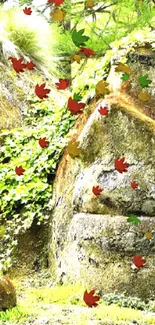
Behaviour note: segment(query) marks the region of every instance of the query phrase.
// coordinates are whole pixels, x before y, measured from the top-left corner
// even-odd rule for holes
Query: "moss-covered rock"
[[[115,72],[116,62],[111,59],[112,65],[108,80],[111,94],[104,98],[100,98],[97,102],[93,101],[88,111],[88,115],[81,114],[76,123],[73,132],[75,140],[79,141],[79,146],[81,153],[78,158],[73,159],[65,152],[58,168],[53,190],[54,194],[55,207],[51,220],[50,242],[51,270],[54,280],[61,283],[69,281],[73,282],[80,281],[90,286],[99,288],[105,292],[117,291],[141,297],[147,297],[154,292],[154,275],[153,256],[155,248],[154,239],[148,240],[144,239],[144,234],[141,234],[139,228],[131,229],[126,219],[130,213],[141,217],[142,222],[147,224],[146,231],[152,231],[155,213],[155,171],[154,164],[155,150],[154,146],[155,140],[155,124],[152,106],[154,102],[154,85],[155,81],[154,64],[152,59],[143,60],[137,55],[136,64],[131,60],[132,56],[128,57],[128,65],[132,70],[130,87],[125,87],[121,77],[123,72]],[[150,102],[143,103],[138,96],[142,89],[137,80],[137,76],[148,74],[148,77],[152,82],[149,88]],[[131,267],[133,255],[144,255],[147,261],[145,268],[133,271]],[[114,166],[115,159],[124,157],[129,166],[126,173],[119,173]],[[95,196],[92,191],[92,187],[98,185],[102,188],[101,196]],[[98,109],[107,105],[109,112],[107,116],[101,116]],[[131,187],[131,181],[135,181],[139,184],[137,190]],[[118,63],[123,53],[118,53]],[[152,50],[149,49],[149,58],[152,57]],[[133,54],[136,55],[137,48]]]
[[[92,287],[105,293],[116,292],[124,292],[128,295],[141,297],[145,298],[153,296],[155,288],[153,278],[155,274],[154,265],[155,238],[154,236],[150,242],[145,236],[145,234],[148,224],[152,230],[154,228],[155,220],[151,218],[140,217],[141,222],[145,224],[145,228],[143,230],[127,222],[127,218],[123,216],[102,215],[80,213],[73,216],[68,233],[68,241],[59,261],[61,265],[59,269],[63,275],[63,282],[66,283],[68,281],[74,283],[81,280],[83,285],[85,285],[91,290]],[[133,268],[133,262],[132,260],[134,255],[143,255],[147,262],[145,268],[141,269]]]
[[[4,310],[12,308],[16,306],[17,301],[16,296],[16,292],[14,287],[10,280],[9,281],[8,277],[1,277],[0,280],[0,310]]]

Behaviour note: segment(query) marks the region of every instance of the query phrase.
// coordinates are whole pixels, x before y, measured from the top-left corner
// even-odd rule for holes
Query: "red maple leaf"
[[[136,181],[132,181],[134,182],[130,182],[132,183],[130,184],[133,189],[136,189],[138,187],[138,183],[137,185]]]
[[[82,113],[81,109],[82,109],[87,105],[83,103],[79,103],[70,97],[68,101],[68,108],[71,112],[73,115],[77,115],[78,113],[80,114]]]
[[[70,82],[66,79],[59,79],[59,83],[55,83],[55,85],[56,85],[58,90],[62,90],[66,89],[69,85]]]
[[[78,52],[78,54],[82,53],[82,51],[85,55],[85,56],[89,58],[92,54],[93,57],[95,55],[94,51],[88,48],[82,47],[81,48]]]
[[[49,145],[49,141],[46,140],[46,137],[42,138],[40,138],[39,141],[39,145],[43,148],[47,147]]]
[[[96,302],[100,300],[100,296],[93,296],[95,292],[95,290],[91,290],[88,294],[87,290],[84,292],[83,299],[88,306],[92,308],[93,306],[95,307],[99,305],[96,303]]]
[[[42,83],[39,87],[38,83],[35,88],[35,92],[37,96],[41,99],[46,98],[48,98],[47,94],[52,90],[48,89],[44,89],[46,84],[47,83],[43,83],[43,85]]]
[[[115,161],[114,166],[115,164],[115,169],[121,173],[123,172],[127,172],[126,168],[130,167],[129,166],[129,164],[128,163],[124,163],[125,157],[124,157],[120,159],[116,158]]]
[[[49,3],[54,3],[56,7],[57,6],[61,5],[64,1],[65,0],[63,0],[48,0]]]
[[[31,61],[29,62],[27,62],[26,66],[29,70],[33,70],[36,65]]]
[[[29,7],[25,7],[23,10],[23,12],[27,15],[31,15],[32,11],[30,7],[28,8]]]
[[[104,109],[101,105],[100,108],[98,110],[101,115],[107,115],[109,112],[107,107],[105,105]]]
[[[23,174],[25,170],[21,167],[23,166],[18,166],[20,167],[15,167],[15,171],[18,176],[23,175]]]
[[[134,256],[133,258],[133,262],[137,268],[139,268],[143,267],[146,262],[146,260],[144,259],[142,259],[142,255],[137,255],[139,256]]]
[[[12,64],[15,71],[19,73],[20,72],[24,72],[24,70],[22,69],[26,68],[26,64],[22,63],[23,59],[24,58],[20,58],[19,60],[15,58],[9,57],[8,59],[12,61]]]
[[[92,191],[96,196],[99,196],[102,191],[102,189],[98,186],[93,186]]]

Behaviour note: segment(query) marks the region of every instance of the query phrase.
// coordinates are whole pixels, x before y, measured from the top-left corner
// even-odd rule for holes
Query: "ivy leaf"
[[[97,94],[101,95],[105,95],[110,93],[109,88],[108,90],[109,83],[108,83],[103,80],[102,80],[98,82],[95,88],[96,95],[99,95]]]
[[[138,96],[139,99],[144,102],[148,101],[152,98],[151,97],[148,93],[147,90],[142,91],[144,90],[142,90]]]
[[[102,189],[98,186],[93,186],[92,191],[94,194],[94,195],[99,196],[102,191]]]
[[[84,302],[86,303],[88,307],[92,308],[93,306],[96,307],[98,306],[97,302],[100,300],[100,296],[94,296],[95,290],[91,290],[88,294],[87,289],[84,293],[83,298]]]
[[[87,0],[86,3],[86,8],[92,8],[95,4],[93,0]]]
[[[82,48],[78,51],[78,55],[79,54],[83,52],[85,56],[89,58],[90,56],[94,56],[95,54],[93,50],[89,49],[90,48],[80,47]]]
[[[137,227],[141,222],[140,218],[139,220],[135,215],[130,215],[127,220],[129,222],[134,222]]]
[[[140,75],[138,79],[139,85],[143,88],[149,87],[149,84],[153,82],[149,79],[148,78],[148,74],[144,75],[145,76],[141,75]]]
[[[141,268],[145,266],[143,265],[146,264],[146,260],[144,259],[143,259],[142,255],[137,255],[139,256],[134,256],[133,258],[133,262],[137,268]]]
[[[125,73],[124,72],[121,78],[123,81],[127,81],[129,78],[129,74]]]
[[[77,141],[71,141],[73,140],[69,141],[67,148],[67,150],[68,154],[72,157],[70,158],[78,157],[80,154],[80,149],[78,148],[79,144],[79,142]]]
[[[25,7],[23,10],[23,12],[27,15],[31,15],[32,11],[30,7],[28,8],[29,7]]]
[[[54,12],[50,13],[50,17],[51,16],[53,21],[63,21],[65,16],[66,16],[66,12],[62,9],[55,9]]]
[[[152,239],[153,238],[153,234],[151,232],[147,232],[146,234],[145,232],[145,238],[148,239]]]
[[[124,162],[125,161],[125,157],[124,157],[120,159],[116,158],[115,161],[114,166],[115,164],[115,169],[121,173],[126,172],[127,172],[127,168],[129,167],[129,164]]]
[[[116,72],[123,72],[127,74],[130,74],[132,71],[128,66],[120,62],[116,64],[117,66],[115,69]]]
[[[71,63],[76,62],[79,64],[82,58],[80,55],[73,55],[71,58]]]
[[[77,100],[77,102],[82,100],[82,95],[81,97],[80,93],[74,93],[73,98],[76,102]]]
[[[84,29],[82,29],[78,31],[75,29],[74,29],[71,35],[73,43],[78,47],[80,46],[84,46],[85,45],[85,41],[86,43],[89,39],[89,37],[81,34],[85,33],[84,32]]]

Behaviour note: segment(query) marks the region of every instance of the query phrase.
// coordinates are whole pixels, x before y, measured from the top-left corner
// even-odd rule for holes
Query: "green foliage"
[[[143,310],[152,311],[154,310],[154,301],[152,300],[143,301],[139,298],[135,297],[128,297],[123,294],[118,294],[112,293],[110,294],[106,294],[102,296],[102,300],[108,305],[115,304],[120,307],[126,307],[135,309],[139,310]]]
[[[129,78],[129,74],[125,73],[124,72],[121,78],[123,81],[127,81]]]
[[[141,75],[139,76],[138,81],[140,85],[142,88],[146,88],[150,86],[148,85],[153,82],[152,81],[148,79],[148,75],[147,74],[143,76]]]
[[[72,40],[74,44],[78,47],[83,46],[85,46],[85,42],[87,42],[89,38],[88,36],[83,35],[84,31],[84,29],[82,29],[78,31],[75,29],[74,29],[72,33]]]
[[[3,238],[3,246],[5,243],[5,251],[1,250],[1,262],[5,270],[12,265],[10,257],[14,248],[17,244],[16,236],[30,227],[35,218],[39,224],[43,221],[46,223],[49,217],[50,212],[52,208],[51,202],[52,190],[52,182],[54,178],[56,167],[67,141],[64,137],[74,123],[75,119],[67,109],[66,106],[59,110],[51,106],[47,102],[39,102],[29,97],[28,99],[31,103],[30,109],[24,112],[25,116],[25,128],[2,132],[0,138],[2,146],[0,156],[0,195],[1,217],[6,226],[6,233]],[[48,148],[42,148],[39,146],[38,139],[45,137],[50,143]],[[24,176],[17,176],[15,172],[15,167],[21,165],[25,169]]]
[[[8,40],[12,42],[12,43],[16,48],[16,52],[14,48],[13,53],[17,52],[18,56],[25,56],[31,60],[35,63],[49,69],[53,72],[56,66],[53,67],[53,62],[51,54],[51,49],[54,42],[54,35],[50,29],[50,27],[46,21],[44,21],[44,18],[40,17],[35,18],[30,16],[28,17],[24,14],[21,8],[16,7],[5,11],[1,7],[0,12],[1,29],[0,32],[0,41],[3,45],[4,42]],[[6,56],[6,60],[8,63],[8,57],[11,54],[8,55],[9,46],[12,46],[7,43],[7,50],[5,54],[4,52],[6,45],[2,51],[4,56]],[[13,47],[10,47],[11,52]]]

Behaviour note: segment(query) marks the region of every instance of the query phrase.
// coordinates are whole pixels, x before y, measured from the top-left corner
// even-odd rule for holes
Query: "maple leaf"
[[[138,183],[137,185],[136,181],[132,181],[134,182],[130,182],[132,183],[130,184],[133,189],[136,189],[138,187]]]
[[[24,58],[20,58],[19,60],[15,58],[9,57],[8,59],[12,61],[12,64],[15,71],[19,73],[20,72],[24,72],[24,70],[22,69],[26,68],[26,64],[22,63],[23,59]]]
[[[93,0],[87,0],[86,3],[86,8],[91,8],[95,5]]]
[[[40,138],[39,141],[39,145],[43,148],[47,147],[49,145],[49,141],[46,140],[46,137],[42,138]]]
[[[32,11],[30,7],[28,8],[29,7],[25,7],[23,10],[23,12],[27,15],[31,15]]]
[[[107,95],[105,94],[110,94],[110,92],[108,88],[107,88],[109,85],[109,83],[108,83],[103,80],[102,80],[98,82],[95,88],[96,94]]]
[[[22,167],[22,166],[17,167],[16,165],[15,170],[15,171],[18,176],[23,175],[24,171],[25,171]]]
[[[101,105],[100,108],[98,110],[101,115],[107,115],[109,112],[107,107],[105,105],[104,109]]]
[[[134,256],[133,258],[133,262],[137,268],[145,267],[144,266],[144,265],[146,262],[146,260],[142,259],[142,255],[137,255],[139,256]]]
[[[121,78],[123,81],[127,81],[129,78],[129,74],[125,73],[124,72]]]
[[[66,16],[66,12],[62,9],[55,9],[54,12],[50,13],[50,17],[51,16],[53,21],[63,21],[65,16]]]
[[[129,164],[128,163],[124,163],[125,157],[124,157],[120,159],[116,158],[115,160],[115,164],[113,165],[115,165],[115,169],[121,173],[123,172],[127,172],[126,168],[130,167],[129,166]]]
[[[92,191],[94,194],[94,195],[99,196],[102,191],[102,189],[98,186],[93,186]]]
[[[66,79],[59,79],[59,83],[55,83],[55,85],[56,85],[58,90],[63,90],[67,88],[69,86],[70,82]]]
[[[56,7],[57,6],[61,5],[64,1],[65,0],[63,0],[48,0],[49,3],[54,3]]]
[[[152,97],[148,94],[147,90],[144,90],[143,92],[142,90],[138,96],[141,101],[145,102],[150,100],[151,98]]]
[[[130,215],[127,220],[129,222],[134,222],[137,227],[141,222],[142,221],[135,216],[134,215]]]
[[[95,290],[91,290],[88,294],[87,290],[84,292],[83,299],[88,306],[92,308],[93,306],[95,307],[99,305],[96,303],[96,302],[100,300],[100,296],[94,296]]]
[[[81,101],[82,97],[79,93],[74,93],[73,98],[75,101]]]
[[[89,37],[81,34],[85,33],[84,32],[84,29],[82,29],[78,31],[75,29],[74,29],[71,35],[73,43],[78,47],[86,44],[84,43],[89,40]]]
[[[37,96],[41,99],[46,98],[48,98],[47,93],[48,95],[51,90],[49,89],[45,89],[45,87],[46,83],[41,84],[39,87],[38,83],[35,88],[35,92]]]
[[[26,68],[30,70],[33,70],[36,65],[31,61],[26,63]]]
[[[78,54],[83,52],[85,55],[85,56],[89,58],[92,54],[93,57],[95,55],[94,51],[88,48],[81,47],[81,48],[78,52]]]
[[[124,64],[119,62],[118,64],[117,62],[117,67],[115,69],[116,72],[124,72],[126,74],[130,74],[132,71],[128,66]]]
[[[148,74],[144,75],[145,76],[141,75],[140,75],[138,79],[139,85],[143,88],[149,87],[149,84],[153,82],[149,79],[148,78]]]
[[[70,97],[68,101],[68,108],[71,112],[74,116],[75,115],[79,113],[80,114],[82,113],[81,109],[82,109],[87,105],[83,103],[79,103]]]
[[[71,57],[71,63],[73,63],[75,61],[79,64],[81,60],[82,59],[80,55],[75,55]]]
[[[153,235],[151,232],[147,232],[145,235],[146,239],[152,239]]]
[[[79,144],[80,143],[72,140],[68,143],[67,150],[68,154],[72,157],[76,157],[80,155],[80,149],[78,148]]]

